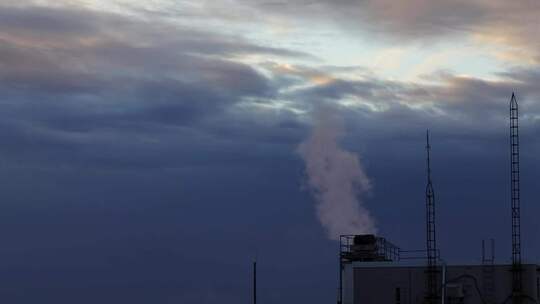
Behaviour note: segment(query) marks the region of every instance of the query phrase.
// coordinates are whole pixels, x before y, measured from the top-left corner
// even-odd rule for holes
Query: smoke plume
[[[332,240],[338,239],[341,234],[354,234],[375,233],[376,229],[374,221],[360,199],[371,187],[370,181],[364,171],[357,155],[343,149],[339,145],[339,141],[343,136],[343,122],[336,111],[326,108],[318,111],[315,115],[315,124],[311,134],[298,148],[299,153],[305,161],[308,185],[317,203],[316,209],[318,218]]]

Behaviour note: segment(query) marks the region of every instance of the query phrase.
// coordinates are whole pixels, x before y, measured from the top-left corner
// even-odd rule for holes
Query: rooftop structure
[[[513,92],[510,101],[510,168],[512,248],[512,264],[495,264],[493,240],[487,254],[485,242],[481,243],[483,250],[482,263],[469,265],[447,265],[441,260],[436,240],[435,197],[431,174],[429,132],[427,136],[427,183],[425,195],[426,203],[426,249],[407,251],[392,244],[384,238],[373,235],[343,235],[340,240],[340,279],[338,304],[448,304],[452,303],[471,304],[540,303],[540,267],[535,264],[522,264],[520,212],[520,182],[518,104]]]

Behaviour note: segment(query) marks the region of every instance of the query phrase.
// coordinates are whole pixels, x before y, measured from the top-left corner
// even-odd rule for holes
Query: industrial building
[[[341,236],[341,258],[342,274],[341,294],[343,304],[365,304],[370,303],[391,304],[413,304],[426,303],[428,273],[425,258],[420,250],[410,251],[402,250],[382,238],[371,235],[359,235],[355,236]],[[511,303],[512,295],[512,265],[495,264],[490,252],[490,257],[484,255],[483,263],[474,265],[446,265],[440,262],[436,269],[435,283],[437,287],[436,294],[437,298],[433,299],[433,303],[458,303],[473,304],[494,303],[498,304]],[[540,270],[537,265],[529,264],[522,264],[522,303],[539,303],[540,297]]]
[[[431,174],[429,132],[427,136],[427,182],[425,191],[426,221],[426,247],[420,250],[405,250],[391,243],[384,238],[373,235],[343,235],[340,239],[340,251],[338,304],[450,304],[454,303],[471,304],[497,304],[510,303],[515,304],[540,303],[540,267],[535,264],[522,263],[521,256],[520,193],[519,166],[519,138],[518,105],[513,92],[510,101],[510,148],[510,196],[512,243],[512,264],[495,264],[493,239],[486,245],[483,241],[483,250],[482,263],[469,265],[457,264],[445,264],[437,247],[435,212],[435,194]]]

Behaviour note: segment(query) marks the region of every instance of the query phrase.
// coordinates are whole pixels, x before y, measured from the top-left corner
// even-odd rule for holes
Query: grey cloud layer
[[[447,42],[451,43],[452,39],[462,39],[473,38],[509,49],[501,51],[499,55],[513,61],[540,62],[540,45],[535,37],[538,28],[537,22],[540,18],[540,4],[536,1],[527,0],[517,1],[491,0],[456,1],[450,0],[437,1],[421,0],[409,0],[405,1],[383,0],[370,1],[354,0],[330,1],[332,0],[252,1],[237,0],[247,6],[258,8],[263,15],[266,11],[291,20],[305,20],[307,24],[323,22],[337,24],[347,31],[359,32],[382,41],[404,43],[420,43]]]
[[[1,36],[0,60],[3,64],[0,73],[5,130],[15,145],[4,152],[18,157],[17,149],[30,149],[39,143],[55,152],[55,147],[64,147],[72,160],[104,159],[94,147],[103,145],[111,148],[111,160],[121,160],[129,149],[141,151],[129,158],[137,164],[137,155],[151,163],[156,151],[172,150],[181,155],[189,155],[189,147],[212,151],[208,143],[226,144],[235,154],[251,141],[272,144],[285,143],[290,148],[306,134],[306,117],[297,111],[310,111],[313,103],[355,100],[355,106],[343,109],[367,118],[362,128],[377,128],[388,135],[401,123],[411,127],[429,124],[430,119],[438,120],[443,129],[453,125],[489,131],[488,125],[504,120],[506,100],[512,90],[517,90],[524,103],[534,114],[539,110],[533,101],[540,95],[536,86],[539,74],[530,69],[516,69],[502,74],[504,81],[492,81],[454,76],[448,73],[429,76],[433,82],[411,83],[381,79],[361,68],[324,66],[319,68],[304,66],[285,68],[271,61],[252,67],[237,60],[238,56],[258,54],[288,58],[314,58],[309,54],[259,45],[238,36],[182,27],[159,21],[150,23],[144,19],[73,8],[57,9],[41,7],[15,8],[5,6],[0,13]],[[256,3],[256,5],[284,13],[306,6],[300,13],[311,14],[311,10],[325,10],[335,6],[337,12],[355,12],[356,1],[293,3]],[[430,4],[418,1],[415,6],[427,6],[414,14],[439,13],[448,9],[446,4]],[[394,23],[411,22],[411,26],[422,25],[414,18],[406,15],[402,21],[397,17],[384,18]],[[352,69],[361,79],[352,80],[342,76]],[[536,125],[535,117],[531,114],[525,124]],[[272,108],[275,102],[286,102],[287,107]],[[414,13],[408,6],[401,14]],[[368,5],[385,6],[384,1]],[[158,163],[166,162],[163,157]]]
[[[53,147],[60,143],[71,148],[69,153],[81,153],[94,145],[111,147],[123,144],[141,149],[165,149],[174,146],[179,153],[183,146],[197,142],[196,138],[185,137],[169,138],[170,128],[177,128],[176,133],[195,134],[201,132],[185,131],[200,128],[206,123],[211,131],[214,121],[221,121],[228,109],[246,98],[268,98],[277,94],[270,80],[248,65],[231,60],[242,54],[263,54],[275,56],[308,56],[301,53],[257,45],[238,37],[192,29],[175,27],[159,22],[152,23],[111,14],[69,9],[55,9],[40,7],[22,9],[3,6],[0,15],[1,34],[0,59],[2,66],[0,74],[3,113],[6,134],[26,134],[7,138],[14,138],[12,150],[36,151],[31,145],[41,145],[42,154],[57,153]],[[118,160],[126,155],[120,154],[113,157]],[[122,150],[113,147],[114,155]],[[78,158],[72,155],[66,159]]]
[[[429,76],[429,81],[417,82],[403,82],[382,79],[367,75],[360,80],[335,77],[327,83],[309,86],[291,92],[286,96],[292,100],[302,100],[309,110],[311,103],[331,103],[344,102],[348,104],[343,111],[357,130],[367,130],[371,133],[392,137],[394,132],[402,133],[429,128],[435,128],[450,138],[458,139],[464,135],[478,139],[500,136],[506,129],[508,99],[513,91],[517,92],[523,112],[522,124],[528,131],[537,128],[539,110],[537,101],[540,97],[540,90],[537,86],[539,74],[533,69],[519,69],[501,74],[502,80],[487,80],[471,77],[457,76],[447,72],[442,72]]]

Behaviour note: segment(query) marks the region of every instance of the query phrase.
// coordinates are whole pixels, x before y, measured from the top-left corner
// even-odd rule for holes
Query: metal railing
[[[401,252],[400,248],[391,243],[384,238],[372,236],[342,235],[340,238],[340,255],[343,260],[356,261],[399,261]],[[355,238],[363,238],[368,239],[373,238],[369,242],[361,243],[355,242]]]
[[[340,238],[340,257],[344,262],[359,261],[394,261],[417,260],[428,260],[427,249],[411,250],[404,250],[393,244],[384,238],[371,235],[342,235]],[[436,249],[436,260],[440,261],[440,250]],[[355,242],[355,238],[362,238],[362,243]]]

